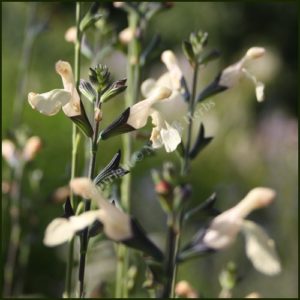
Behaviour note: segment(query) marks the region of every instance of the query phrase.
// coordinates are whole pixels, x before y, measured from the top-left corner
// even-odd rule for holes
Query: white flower
[[[172,92],[170,96],[165,101],[154,104],[153,107],[156,111],[151,114],[152,122],[156,127],[153,128],[151,138],[153,148],[158,148],[164,145],[167,152],[173,152],[181,141],[180,133],[176,127],[172,126],[172,122],[181,118],[187,111],[187,104],[184,100],[182,94],[182,85],[183,75],[176,58],[174,54],[171,50],[167,50],[162,53],[161,58],[162,61],[165,65],[168,71],[165,73],[156,81],[152,78],[148,79],[142,83],[141,88],[142,94],[146,97],[150,97],[155,90],[162,87],[170,89]]]
[[[62,61],[58,61],[55,67],[57,73],[61,76],[63,83],[64,89],[55,89],[51,91],[45,93],[39,94],[31,92],[28,95],[28,101],[32,108],[37,110],[41,113],[50,116],[57,114],[60,110],[62,108],[65,114],[69,117],[79,116],[81,113],[80,103],[80,99],[76,89],[72,70],[71,66],[68,62]]]
[[[96,202],[100,209],[97,210],[85,212],[77,216],[71,216],[69,219],[61,218],[54,219],[48,226],[45,233],[44,244],[48,246],[55,246],[68,241],[75,235],[75,233],[93,224],[97,219],[104,225],[104,233],[111,239],[115,241],[123,241],[129,239],[133,236],[130,217],[115,206],[102,197],[100,192],[91,180],[87,178],[76,178],[70,182],[70,186],[74,193],[79,195],[84,198],[91,199]]]
[[[202,238],[202,243],[207,247],[211,249],[220,250],[226,248],[235,241],[237,234],[241,231],[245,235],[246,241],[246,253],[248,257],[252,262],[255,268],[259,271],[268,275],[275,275],[281,271],[280,261],[276,253],[273,240],[270,239],[260,226],[250,221],[244,220],[252,211],[269,205],[273,200],[275,196],[275,192],[268,188],[259,187],[252,190],[237,205],[214,218]]]
[[[174,151],[181,141],[180,136],[176,128],[172,127],[169,123],[165,121],[160,113],[153,108],[154,105],[162,100],[167,101],[171,94],[171,90],[165,87],[156,87],[148,96],[145,100],[140,101],[129,108],[116,120],[109,126],[101,132],[101,138],[105,139],[116,134],[128,132],[142,128],[146,126],[149,116],[152,118],[152,122],[155,127],[153,128],[150,140],[152,141],[154,149],[164,146],[167,152]]]
[[[162,53],[161,58],[162,61],[165,65],[168,71],[162,75],[156,80],[151,78],[143,82],[141,86],[141,90],[144,97],[149,97],[154,90],[159,87],[164,87],[169,88],[172,92],[169,98],[162,102],[160,102],[154,105],[154,108],[158,110],[169,123],[172,123],[172,121],[177,120],[187,113],[188,106],[186,101],[184,101],[182,94],[182,90],[181,84],[183,77],[183,75],[179,66],[176,58],[173,52],[169,50],[167,50]]]
[[[179,133],[177,129],[171,126],[168,122],[164,120],[159,112],[155,110],[153,110],[152,114],[151,112],[152,124],[156,126],[152,129],[152,131],[150,139],[152,143],[152,146],[155,150],[155,148],[159,148],[163,146],[165,147],[166,152],[170,152],[175,151],[177,147],[180,143],[181,142],[181,138]]]
[[[236,240],[235,239],[239,231],[241,230],[244,219],[249,214],[254,210],[260,208],[264,207],[270,204],[275,196],[275,192],[268,188],[259,187],[252,190],[234,207],[222,213],[213,219],[203,239],[204,243],[208,246],[214,249],[221,249],[226,247]]]
[[[268,275],[274,275],[280,273],[281,269],[280,261],[276,252],[275,248],[275,244],[273,240],[267,235],[263,228],[253,222],[245,220],[242,225],[242,231],[244,234],[246,241],[246,252],[247,256],[252,262],[255,268],[261,272]]]
[[[217,84],[222,87],[226,88],[230,88],[236,85],[240,81],[243,76],[251,80],[255,86],[256,92],[257,101],[261,102],[264,98],[264,84],[256,79],[256,77],[248,71],[245,67],[246,63],[255,59],[261,58],[265,53],[265,49],[260,47],[251,47],[246,53],[242,59],[236,63],[224,69],[219,76]]]

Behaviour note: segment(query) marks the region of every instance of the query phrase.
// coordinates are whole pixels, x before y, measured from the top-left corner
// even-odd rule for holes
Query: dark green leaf
[[[130,113],[130,107],[129,107],[112,123],[107,127],[100,133],[99,138],[100,139],[104,140],[109,138],[110,137],[121,134],[137,130],[128,124],[127,123]]]
[[[194,159],[201,151],[202,150],[212,141],[213,137],[205,137],[205,133],[204,126],[201,122],[199,133],[194,145],[189,154],[190,159]]]
[[[210,84],[200,92],[197,98],[197,102],[200,102],[212,96],[228,89],[229,88],[225,86],[221,86],[219,83],[222,73],[220,73],[211,84]]]
[[[199,65],[206,64],[211,61],[216,59],[220,57],[220,52],[218,50],[214,49],[214,50],[209,51],[202,54],[198,59],[198,63]]]
[[[97,96],[97,93],[93,87],[89,82],[82,79],[80,80],[79,89],[80,91],[89,101],[93,103],[95,100]]]
[[[161,250],[147,237],[146,233],[139,223],[134,219],[132,217],[131,221],[131,225],[133,233],[133,237],[130,239],[122,241],[122,243],[126,244],[128,246],[141,251],[151,256],[158,261],[163,261],[164,257],[164,256]]]
[[[195,64],[195,55],[193,51],[193,48],[190,42],[186,41],[184,41],[182,45],[183,51],[186,57],[192,66],[196,65]]]
[[[94,180],[95,184],[100,184],[104,183],[108,181],[112,181],[125,175],[130,171],[126,170],[119,166],[121,157],[121,151],[119,150],[114,156],[108,165],[96,176]]]

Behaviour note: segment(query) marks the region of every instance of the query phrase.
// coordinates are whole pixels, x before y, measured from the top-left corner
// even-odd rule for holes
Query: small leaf
[[[136,130],[136,129],[131,126],[128,124],[127,123],[130,113],[130,107],[129,107],[112,123],[107,127],[100,133],[99,138],[100,139],[104,140],[109,138],[110,137],[121,134]]]
[[[95,177],[94,182],[96,185],[99,184],[119,178],[129,173],[129,171],[124,169],[121,167],[119,167],[120,162],[121,158],[121,151],[119,150],[112,159],[106,167]]]
[[[190,42],[186,41],[184,41],[182,45],[183,51],[186,57],[192,66],[196,65],[195,64],[195,55],[193,51],[193,48]]]
[[[159,261],[163,261],[164,257],[164,256],[161,250],[147,237],[146,233],[139,223],[134,219],[132,217],[131,221],[131,225],[133,233],[133,238],[123,241],[121,242],[132,248],[143,251],[144,253],[149,255],[153,257],[155,260]]]
[[[79,88],[80,92],[92,103],[94,102],[97,96],[97,94],[95,90],[91,84],[87,81],[82,79],[80,81]]]
[[[215,79],[215,80],[200,92],[197,98],[197,102],[200,102],[214,95],[224,91],[228,89],[228,87],[220,85],[219,84],[220,78],[222,74],[222,71]]]
[[[190,159],[194,159],[201,151],[202,150],[212,141],[213,137],[205,137],[205,131],[204,126],[201,122],[199,133],[194,145],[189,154]]]
[[[177,257],[177,261],[180,262],[199,257],[208,254],[216,252],[217,251],[207,246],[203,241],[203,239],[206,233],[206,228],[201,228],[192,239],[192,241],[185,246],[180,252]]]
[[[126,83],[126,79],[122,79],[122,80],[115,81],[115,82],[111,84],[109,88],[102,94],[101,98],[101,102],[105,103],[106,102],[117,95],[123,92],[127,87],[125,84]]]
[[[92,137],[93,135],[93,129],[86,114],[82,101],[80,101],[81,112],[80,115],[74,116],[69,118],[81,129],[81,131],[88,137]]]
[[[70,201],[70,198],[68,197],[64,205],[63,204],[64,211],[63,218],[68,218],[75,215],[75,214]]]
[[[214,49],[208,52],[203,53],[198,59],[198,64],[200,65],[207,64],[207,63],[220,57],[220,52],[218,50]]]
[[[83,32],[86,30],[98,21],[102,16],[101,14],[97,14],[98,8],[99,8],[99,4],[98,2],[94,2],[91,6],[90,8],[81,21],[79,27],[81,32]]]
[[[198,220],[199,216],[200,215],[216,216],[220,213],[219,210],[215,209],[214,206],[217,199],[216,197],[216,193],[213,193],[212,195],[203,202],[190,210],[184,214],[184,220],[186,221],[192,218],[193,217],[197,217]]]

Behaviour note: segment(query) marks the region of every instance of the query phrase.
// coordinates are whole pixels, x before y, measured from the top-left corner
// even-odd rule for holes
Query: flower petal
[[[129,125],[136,129],[138,129],[144,127],[147,123],[148,118],[151,112],[151,109],[152,105],[161,100],[167,99],[171,94],[171,90],[167,88],[163,87],[158,87],[152,92],[148,98],[144,100],[139,102],[131,107],[130,110],[130,114],[127,123]]]
[[[142,95],[146,98],[148,98],[153,90],[157,87],[156,82],[154,79],[150,78],[146,80],[142,83],[141,87],[141,91]]]
[[[256,269],[261,272],[267,275],[275,275],[281,272],[281,266],[279,258],[276,252],[274,242],[266,233],[261,227],[253,222],[249,221],[244,221],[242,227],[242,232],[244,233],[246,240],[246,253],[248,257],[251,261]]]
[[[72,238],[75,233],[74,229],[73,228],[68,219],[64,218],[56,218],[47,226],[43,242],[46,246],[52,247],[66,242]]]
[[[69,92],[62,89],[54,89],[54,90],[41,94],[37,94],[32,92],[28,94],[28,101],[32,108],[35,109],[41,113],[50,116],[57,114],[59,112],[63,105],[65,105],[69,102],[71,98],[71,94]]]
[[[72,68],[70,64],[71,63],[69,63],[65,61],[58,61],[55,66],[56,72],[61,76],[63,83],[64,89],[70,93],[71,93],[71,101],[64,106],[63,105],[63,110],[66,115],[66,116],[71,117],[77,116],[81,114],[80,99],[75,84]]]
[[[167,128],[162,128],[161,131],[161,135],[162,141],[165,147],[166,151],[167,152],[171,152],[175,151],[177,147],[180,143],[181,142],[181,138],[179,132],[173,127],[166,122],[165,121],[166,127]]]
[[[79,231],[93,224],[98,217],[99,213],[99,210],[93,210],[95,211],[91,211],[85,212],[79,215],[70,217],[69,220],[70,224],[75,232],[78,231]]]

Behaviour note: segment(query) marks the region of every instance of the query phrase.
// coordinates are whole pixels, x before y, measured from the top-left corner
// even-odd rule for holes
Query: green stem
[[[81,3],[76,1],[76,23],[77,33],[75,46],[74,59],[74,71],[75,83],[79,93],[78,87],[80,78],[80,63],[81,41],[81,36],[79,28],[81,17]],[[72,239],[69,244],[67,265],[66,269],[66,273],[65,290],[64,295],[67,299],[71,297],[72,289],[72,277],[74,262],[74,239]],[[71,168],[71,175],[70,180],[74,179],[76,175],[76,170],[78,151],[78,146],[80,137],[80,133],[78,131],[77,127],[74,123],[72,126],[72,145]],[[70,201],[73,208],[75,211],[76,207],[75,199],[72,189],[70,192]]]
[[[16,90],[16,94],[15,99],[13,105],[13,127],[16,128],[21,124],[25,97],[28,77],[27,75],[32,51],[32,47],[35,39],[42,29],[38,31],[38,30],[34,31],[32,28],[32,24],[36,16],[36,9],[37,3],[32,2],[29,7],[27,22],[22,50],[21,59],[19,65],[18,63],[19,68],[18,77],[18,84]],[[37,24],[34,25],[37,26]]]
[[[83,232],[82,234],[80,246],[80,251],[79,274],[79,296],[80,298],[84,298],[84,281],[85,273],[86,257],[88,245],[88,233],[89,229],[87,227]],[[91,139],[91,146],[90,161],[88,175],[89,178],[92,179],[94,178],[96,159],[96,157],[98,146],[97,142],[99,127],[99,120],[95,120],[95,124],[93,132],[93,136]],[[91,206],[91,200],[89,199],[84,199],[84,211],[86,212],[90,210]],[[96,103],[96,108],[98,105],[98,103]]]
[[[134,37],[128,46],[127,80],[128,86],[126,93],[126,107],[132,106],[137,100],[139,93],[139,87],[141,75],[140,57],[141,45],[139,38]],[[127,273],[129,262],[129,250],[123,245],[118,245],[117,250],[117,261],[116,284],[116,290],[115,294],[116,298],[128,298],[128,291],[126,281]],[[121,190],[121,205],[126,212],[130,212],[131,187],[132,181],[131,174],[129,173],[122,179]],[[132,153],[132,136],[129,134],[123,136],[123,160],[125,164],[130,161]],[[132,11],[128,16],[129,26],[135,33],[139,25],[139,15]]]
[[[168,229],[166,247],[166,252],[165,271],[164,269],[165,273],[166,282],[164,286],[161,298],[163,299],[168,298],[173,298],[173,292],[172,290],[174,274],[175,268],[174,269],[175,264],[175,260],[177,252],[177,238],[178,234],[177,234],[175,218],[174,214],[172,214],[168,216]]]
[[[23,181],[23,174],[24,166],[21,162],[15,172],[15,176],[14,181],[16,185],[15,191],[13,191],[10,198],[11,198],[12,203],[10,211],[11,215],[11,229],[10,238],[8,246],[8,251],[6,263],[4,267],[4,283],[3,296],[8,297],[12,296],[13,292],[14,276],[19,248],[20,244],[21,232],[20,220],[21,206],[21,200],[22,190],[21,192]]]
[[[193,119],[195,107],[195,100],[197,88],[198,70],[198,65],[196,64],[193,75],[192,92],[192,94],[189,103],[189,115],[188,132],[186,148],[185,155],[181,172],[182,175],[185,176],[187,175],[189,168],[189,154],[191,146],[192,131],[193,125]]]

